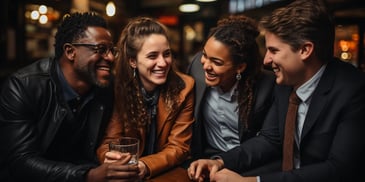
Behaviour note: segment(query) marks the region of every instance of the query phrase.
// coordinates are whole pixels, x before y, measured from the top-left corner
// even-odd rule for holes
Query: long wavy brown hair
[[[138,72],[136,75],[129,63],[130,59],[134,59],[137,60],[137,55],[147,37],[153,34],[159,34],[165,36],[169,40],[167,28],[159,22],[149,17],[138,17],[131,20],[122,31],[117,45],[121,52],[120,53],[116,60],[115,76],[116,74],[115,83],[115,95],[114,114],[117,114],[124,127],[124,131],[145,128],[149,124],[151,119],[148,113],[147,113],[138,77]],[[179,92],[186,87],[182,79],[176,73],[176,68],[173,63],[167,77],[166,83],[160,86],[160,97],[162,97],[167,107],[166,109],[171,112],[176,111],[176,107],[179,101]]]
[[[239,121],[243,123],[246,128],[248,127],[248,123],[251,111],[253,107],[254,101],[254,91],[253,89],[262,66],[261,67],[260,57],[261,57],[256,39],[259,33],[256,21],[250,18],[243,15],[232,15],[218,21],[217,26],[210,30],[208,38],[213,37],[217,40],[225,44],[228,48],[230,52],[231,57],[233,61],[233,65],[236,66],[243,63],[247,64],[246,70],[242,73],[242,78],[239,82],[238,87],[238,99],[239,117]]]

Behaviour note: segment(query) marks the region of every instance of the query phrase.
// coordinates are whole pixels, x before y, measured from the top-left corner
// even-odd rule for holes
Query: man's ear
[[[314,49],[314,45],[313,43],[308,41],[309,42],[305,42],[302,46],[300,50],[300,53],[302,60],[307,60],[313,53]]]
[[[64,44],[63,48],[65,56],[70,60],[73,61],[75,57],[75,50],[73,46],[71,44],[67,43],[65,44]]]

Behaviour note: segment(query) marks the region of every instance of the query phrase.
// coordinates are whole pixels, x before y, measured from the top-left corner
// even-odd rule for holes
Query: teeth
[[[107,67],[100,67],[97,69],[108,71],[111,69]]]
[[[155,70],[151,72],[156,73],[162,74],[166,72],[163,70]]]
[[[214,77],[216,75],[209,73],[206,74],[210,77]]]

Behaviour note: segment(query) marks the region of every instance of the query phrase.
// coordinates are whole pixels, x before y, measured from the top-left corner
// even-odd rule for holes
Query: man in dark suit
[[[191,164],[188,170],[189,176],[193,179],[199,181],[208,176],[214,181],[296,181],[315,182],[332,181],[355,181],[355,179],[363,178],[365,142],[360,141],[365,137],[365,74],[353,66],[332,57],[333,53],[334,27],[330,17],[324,5],[319,1],[298,0],[273,12],[271,16],[263,18],[260,23],[265,31],[265,35],[267,52],[264,59],[264,64],[271,66],[276,76],[276,83],[280,85],[275,90],[275,101],[267,116],[259,136],[252,138],[241,145],[225,153],[219,154],[212,160],[198,160]],[[289,97],[292,93],[296,93],[300,99],[296,119],[295,131],[292,135],[294,142],[291,149],[284,149],[285,136],[289,136],[286,132],[286,120],[289,104]],[[289,161],[293,163],[288,167],[284,165],[274,170],[268,169],[264,172],[251,173],[247,176],[247,171],[257,168],[265,169],[267,165],[276,160],[286,159],[289,150],[293,150],[293,156]]]

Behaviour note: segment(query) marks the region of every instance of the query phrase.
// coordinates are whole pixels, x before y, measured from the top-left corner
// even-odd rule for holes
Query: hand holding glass
[[[109,151],[117,151],[123,153],[128,153],[133,156],[132,157],[128,163],[129,164],[138,164],[139,143],[139,141],[137,138],[129,137],[121,137],[120,139],[113,141],[109,143]]]

